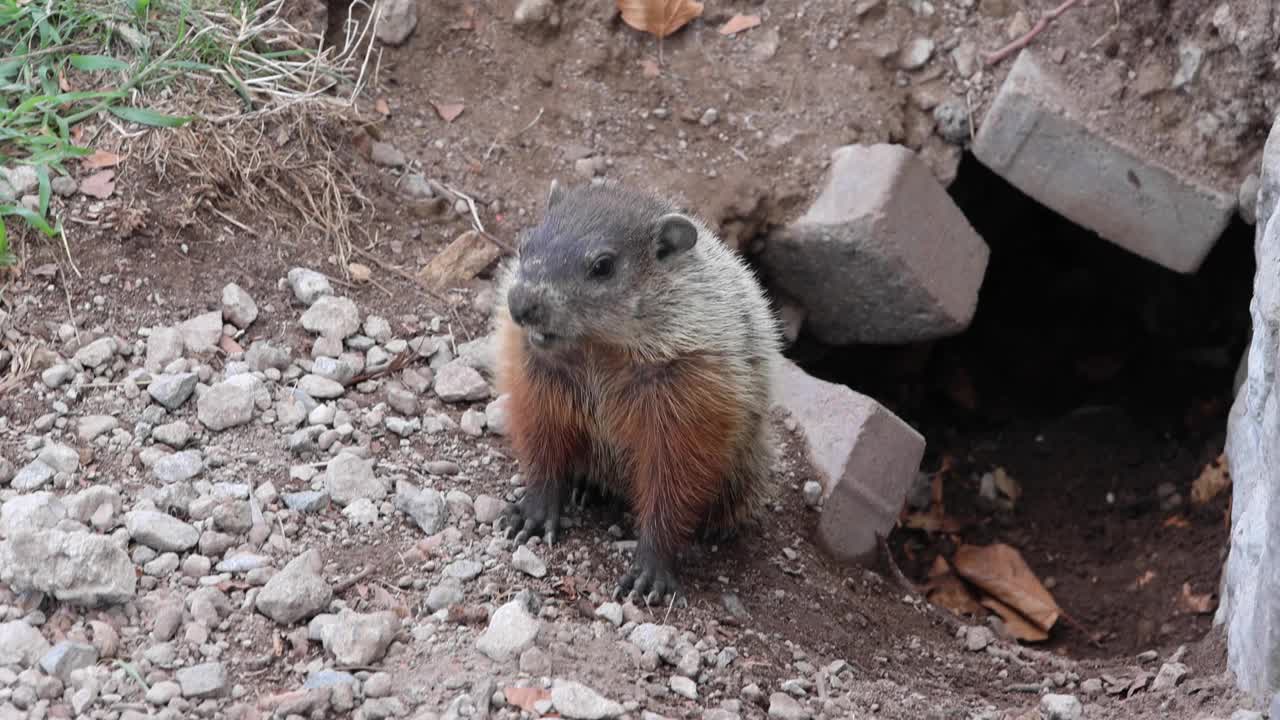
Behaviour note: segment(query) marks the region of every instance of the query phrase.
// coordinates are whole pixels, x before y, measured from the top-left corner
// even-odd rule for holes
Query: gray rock
[[[0,543],[0,582],[6,583],[18,592],[34,590],[50,594],[60,601],[91,606],[123,602],[134,598],[137,582],[134,567],[125,550],[110,537],[84,532],[63,532],[56,529],[32,533],[19,533]]]
[[[176,449],[181,449],[190,441],[193,432],[190,424],[185,421],[181,420],[157,426],[152,430],[151,437],[155,441]]]
[[[1190,43],[1185,43],[1179,49],[1179,66],[1172,79],[1172,88],[1180,89],[1196,81],[1203,63],[1205,52],[1200,46]]]
[[[48,492],[36,492],[17,496],[5,502],[0,507],[0,538],[12,536],[22,532],[37,532],[54,528],[59,522],[68,516],[67,508],[57,496]]]
[[[312,513],[321,511],[329,506],[330,498],[327,492],[319,491],[303,491],[294,493],[286,493],[282,495],[285,505],[292,510],[303,513]]]
[[[321,297],[333,295],[333,289],[328,279],[322,274],[305,268],[297,267],[290,270],[287,275],[287,281],[296,299],[304,305],[311,306]]]
[[[1256,174],[1250,174],[1242,182],[1238,193],[1239,213],[1242,219],[1247,223],[1253,225],[1257,223],[1257,203],[1260,179]]]
[[[144,697],[145,701],[149,704],[156,706],[163,706],[167,705],[175,699],[181,696],[182,690],[181,685],[174,681],[160,681],[148,689]]]
[[[116,429],[119,425],[119,421],[114,416],[106,415],[89,415],[80,419],[77,429],[77,435],[82,442],[88,443],[100,436]]]
[[[21,468],[13,477],[10,484],[16,490],[28,492],[37,490],[50,482],[56,473],[54,469],[39,460],[35,460]]]
[[[357,368],[345,357],[334,358],[320,357],[313,361],[312,374],[339,383],[344,386],[350,383],[357,373]]]
[[[483,564],[478,561],[469,559],[461,559],[450,563],[444,568],[443,574],[446,579],[453,579],[462,582],[467,582],[472,580],[479,576],[483,571]]]
[[[938,135],[951,144],[963,146],[971,139],[971,127],[969,110],[965,102],[955,97],[949,97],[932,109]]]
[[[509,424],[509,395],[504,394],[499,396],[485,407],[484,413],[488,429],[493,433],[500,436],[507,436]]]
[[[161,482],[167,484],[187,481],[199,475],[204,470],[204,462],[202,454],[198,451],[190,450],[173,453],[165,456],[156,461],[152,466],[152,472],[154,477]]]
[[[489,398],[490,390],[481,374],[460,360],[455,360],[440,368],[435,374],[434,389],[439,398],[446,402],[474,401]]]
[[[649,623],[643,623],[634,627],[628,636],[628,641],[637,647],[643,652],[650,652],[660,654],[670,647],[677,634],[676,629],[672,626]]]
[[[541,24],[548,21],[552,16],[555,6],[553,0],[520,0],[513,11],[513,21],[516,26],[528,26]]]
[[[255,407],[255,396],[262,383],[253,375],[243,374],[234,376],[212,386],[201,395],[197,403],[197,417],[204,426],[214,431],[220,431],[249,423],[253,418]]]
[[[290,625],[301,620],[308,619],[327,608],[333,596],[332,589],[319,573],[323,566],[323,561],[318,551],[311,550],[295,558],[271,578],[258,594],[255,606],[259,611],[279,624]]]
[[[193,373],[179,373],[177,374],[161,374],[154,376],[148,386],[148,393],[154,401],[170,411],[175,411],[185,403],[192,395],[198,382],[197,376]]]
[[[168,327],[157,327],[152,329],[147,341],[145,366],[148,370],[157,371],[167,366],[174,361],[182,357],[185,349],[182,333],[176,328]]]
[[[137,543],[161,552],[183,552],[196,546],[200,538],[200,531],[193,526],[168,514],[154,511],[137,510],[125,514],[125,525],[132,539]]]
[[[371,146],[371,159],[375,164],[380,166],[397,168],[405,165],[406,159],[403,152],[390,143],[382,142],[374,142]]]
[[[614,602],[609,602],[601,605],[595,612],[596,617],[604,619],[616,627],[620,627],[624,620],[622,606]]]
[[[394,505],[397,510],[409,516],[426,535],[433,535],[444,529],[449,515],[448,507],[443,496],[436,490],[429,488],[420,488],[403,480],[398,480],[396,486]]]
[[[222,317],[224,321],[241,329],[246,328],[256,320],[259,312],[255,301],[245,290],[235,283],[230,283],[224,287],[222,294]]]
[[[522,600],[518,598],[505,603],[492,615],[485,631],[477,638],[476,647],[479,651],[494,661],[501,662],[518,655],[532,645],[540,628],[540,621],[531,614]]]
[[[178,328],[183,340],[184,346],[187,352],[195,354],[206,354],[215,351],[221,339],[223,324],[221,311],[211,311],[192,318],[182,323]]]
[[[1171,662],[1163,664],[1152,683],[1152,691],[1157,692],[1173,690],[1190,672],[1188,667],[1184,664],[1176,662]]]
[[[112,337],[102,337],[86,345],[75,353],[75,360],[85,367],[96,368],[108,363],[114,358],[118,348],[117,341]]]
[[[1084,715],[1083,705],[1074,695],[1048,694],[1042,697],[1040,704],[1040,710],[1043,720],[1081,720]]]
[[[74,377],[75,369],[69,365],[65,364],[59,363],[44,370],[41,374],[41,380],[48,388],[55,389],[60,387]]]
[[[1274,591],[1275,578],[1280,576],[1280,519],[1280,461],[1280,377],[1275,368],[1280,352],[1280,275],[1264,270],[1280,264],[1280,120],[1273,127],[1264,151],[1257,207],[1255,254],[1259,271],[1255,274],[1250,312],[1253,327],[1247,358],[1247,377],[1234,402],[1228,423],[1227,454],[1232,480],[1232,509],[1230,549],[1226,564],[1217,619],[1226,627],[1228,665],[1241,689],[1256,696],[1272,693],[1280,684],[1280,594]]]
[[[377,478],[374,472],[374,461],[344,451],[329,462],[325,476],[326,489],[332,501],[340,506],[344,506],[360,498],[365,498],[376,502],[387,496],[387,489],[381,480]]]
[[[617,717],[626,712],[621,704],[605,698],[590,688],[575,681],[555,679],[551,691],[551,701],[557,712],[563,717],[573,720],[600,720]]]
[[[346,672],[330,670],[320,670],[308,674],[307,678],[303,685],[306,689],[321,688],[329,688],[341,685],[348,685],[355,686],[359,685],[359,680],[353,675]]]
[[[301,323],[304,329],[322,336],[342,340],[352,335],[359,329],[360,323],[359,310],[351,299],[332,296],[322,296],[301,316]]]
[[[476,521],[483,524],[491,524],[497,521],[506,507],[506,502],[499,498],[484,494],[481,494],[476,497],[473,503],[473,509]]]
[[[400,621],[395,613],[387,611],[365,614],[345,609],[339,613],[336,621],[325,625],[321,633],[321,642],[340,665],[353,666],[366,666],[381,660],[400,628]]]
[[[71,679],[71,673],[77,670],[92,666],[98,661],[98,651],[93,645],[65,640],[57,644],[40,658],[40,667],[48,674],[57,678],[65,683],[69,683]]]
[[[433,612],[461,603],[465,596],[460,583],[455,580],[445,580],[430,590],[425,601],[428,608]]]
[[[50,645],[39,630],[21,619],[0,624],[0,666],[17,666],[23,668],[34,666],[50,649]]]
[[[309,374],[304,376],[299,380],[297,388],[311,397],[320,400],[334,399],[343,396],[345,389],[342,384],[333,380],[314,374]]]
[[[188,699],[219,698],[228,694],[229,686],[226,670],[221,662],[209,662],[194,666],[180,669],[176,673],[175,677],[181,688],[182,696]]]
[[[972,652],[978,652],[984,650],[996,641],[995,633],[989,628],[985,626],[970,626],[965,629],[965,645],[968,650]]]
[[[291,362],[291,349],[287,347],[281,347],[264,340],[258,340],[251,344],[245,355],[245,360],[253,370],[261,372],[273,368],[282,372],[288,369]]]
[[[515,551],[512,556],[511,564],[513,568],[522,572],[535,578],[540,578],[545,577],[547,570],[545,562],[535,554],[526,545],[520,545]]]
[[[393,0],[382,7],[382,14],[375,29],[375,33],[379,41],[387,45],[398,46],[406,40],[416,27],[418,21],[416,0]]]
[[[693,680],[687,677],[677,676],[671,676],[669,683],[669,687],[675,694],[690,700],[698,700],[697,684]]]
[[[811,713],[798,701],[785,693],[775,691],[769,697],[768,717],[774,720],[807,720],[812,717]]]
[[[915,37],[907,41],[903,46],[898,57],[898,65],[905,70],[915,70],[923,67],[932,57],[935,45],[931,39],[924,37]]]
[[[80,466],[80,460],[79,453],[73,448],[57,443],[48,443],[37,455],[37,460],[49,466],[57,473],[72,474],[76,473]]]

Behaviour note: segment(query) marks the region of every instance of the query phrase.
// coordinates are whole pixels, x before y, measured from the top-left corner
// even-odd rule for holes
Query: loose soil
[[[417,171],[474,197],[486,228],[506,244],[538,214],[550,179],[579,180],[586,169],[677,195],[748,252],[814,198],[831,150],[848,143],[896,142],[914,148],[953,191],[993,249],[991,272],[973,328],[961,338],[923,348],[794,354],[816,373],[845,381],[890,406],[929,438],[928,470],[954,460],[945,480],[947,510],[970,523],[959,536],[966,542],[1004,541],[1018,547],[1076,623],[1061,622],[1042,654],[972,655],[955,638],[955,624],[900,585],[888,564],[878,573],[835,566],[816,549],[799,487],[813,475],[791,435],[779,466],[786,492],[758,537],[692,556],[686,572],[691,607],[651,616],[737,645],[743,668],[700,703],[738,697],[743,677],[771,692],[803,668],[843,660],[855,667],[856,712],[883,718],[968,717],[987,706],[1012,719],[1039,702],[1025,687],[1061,673],[1064,681],[1155,672],[1133,658],[1146,649],[1166,657],[1184,643],[1199,686],[1175,695],[1092,699],[1088,717],[1190,718],[1243,706],[1221,673],[1224,653],[1207,615],[1182,614],[1175,603],[1185,582],[1197,593],[1215,592],[1225,544],[1225,496],[1198,511],[1161,510],[1156,488],[1167,481],[1184,497],[1201,466],[1218,455],[1251,274],[1243,228],[1227,238],[1196,278],[1177,279],[1100,243],[1028,203],[965,202],[962,193],[990,193],[999,181],[961,166],[962,151],[934,134],[933,108],[952,97],[981,117],[1011,60],[962,79],[950,51],[964,43],[988,50],[1007,42],[1010,27],[1038,17],[1048,3],[776,1],[709,4],[704,17],[664,42],[660,76],[645,76],[657,44],[619,23],[611,3],[570,0],[555,5],[559,28],[511,26],[512,3],[448,0],[421,6],[419,27],[402,47],[381,49],[372,96],[388,104],[385,118],[364,103],[361,125],[323,125],[287,115],[268,124],[256,148],[273,148],[280,160],[217,150],[186,134],[193,156],[211,158],[198,172],[160,165],[142,144],[124,144],[116,198],[54,200],[69,221],[72,268],[59,246],[18,239],[24,269],[0,293],[14,327],[64,353],[99,330],[132,337],[139,328],[173,324],[215,307],[226,282],[240,283],[264,311],[241,344],[270,337],[305,353],[310,344],[281,278],[295,265],[324,271],[366,312],[389,317],[398,336],[412,336],[435,318],[461,342],[486,333],[486,275],[445,293],[428,293],[407,278],[471,225],[470,212],[404,195],[404,174]],[[1238,183],[1259,148],[1275,105],[1275,83],[1258,81],[1233,47],[1213,46],[1193,90],[1132,100],[1133,71],[1155,58],[1171,66],[1179,42],[1206,36],[1208,1],[1124,8],[1118,26],[1111,2],[1090,0],[1067,12],[1035,41],[1100,108],[1094,117],[1165,161],[1217,186]],[[414,582],[440,565],[416,528],[400,520],[392,532],[337,541],[319,533],[294,540],[322,547],[335,578],[373,568],[370,582],[346,591],[350,605],[368,607],[367,587],[381,582],[417,615],[424,594]],[[398,469],[437,487],[501,494],[517,470],[502,439],[452,437],[438,444],[377,444]],[[584,622],[558,631],[549,650],[557,666],[617,700],[660,697],[646,707],[675,716],[700,717],[692,705],[661,694],[665,679],[643,673]],[[539,548],[552,571],[544,581],[521,579],[573,614],[581,598],[596,606],[626,559],[613,538],[591,517],[555,549]],[[460,631],[429,646],[408,642],[384,662],[429,705],[446,706],[458,678],[493,674]],[[238,638],[228,662],[255,694],[296,688],[298,669],[318,656],[315,646],[281,659],[260,649],[288,641],[267,619],[255,616],[253,636]],[[258,428],[220,445],[233,462],[294,490],[279,434]],[[952,540],[899,530],[892,538],[894,563],[915,581]],[[1004,467],[1026,490],[1013,512],[996,512],[978,502],[977,476]],[[11,428],[24,433],[49,406],[22,388],[0,399]],[[344,214],[335,224],[301,200],[321,177],[338,178]],[[931,36],[939,49],[920,71],[901,71],[893,60],[907,38]],[[414,463],[440,457],[462,463],[465,473],[446,482],[421,476]],[[1207,145],[1190,130],[1234,109],[1230,139]],[[408,156],[408,169],[380,168],[369,160],[373,141],[389,142]],[[761,27],[725,38],[715,28],[738,12],[761,14]],[[137,473],[123,456],[100,459],[99,473]],[[346,261],[369,265],[372,281],[352,282]],[[433,104],[463,103],[462,115],[446,123]],[[735,595],[749,615],[742,619],[726,609],[725,593]],[[335,2],[327,13],[331,36],[346,10]],[[0,446],[8,457],[22,457],[11,431]],[[77,412],[106,412],[89,392]],[[954,401],[970,385],[978,401],[969,409]],[[464,540],[480,540],[487,529],[463,526]],[[485,594],[503,602],[514,582]],[[1119,84],[1086,82],[1103,70]]]

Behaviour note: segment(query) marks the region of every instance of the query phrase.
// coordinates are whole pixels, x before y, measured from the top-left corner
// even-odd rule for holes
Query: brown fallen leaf
[[[1178,607],[1185,612],[1193,614],[1208,614],[1214,611],[1215,605],[1212,593],[1197,594],[1193,592],[1190,583],[1184,583],[1178,601]]]
[[[748,15],[736,14],[719,29],[720,34],[726,36],[732,35],[761,25],[761,18],[757,15]]]
[[[452,123],[457,117],[461,115],[465,108],[465,105],[460,103],[433,103],[433,105],[442,119],[447,123]]]
[[[1156,573],[1152,570],[1148,569],[1138,578],[1135,581],[1131,586],[1132,590],[1140,589],[1149,584],[1156,577]]]
[[[117,154],[104,150],[98,149],[81,161],[82,168],[86,170],[94,170],[106,168],[112,168],[118,165],[122,158]]]
[[[219,344],[219,348],[229,355],[245,352],[244,351],[243,347],[233,338],[224,334],[220,339]]]
[[[1042,642],[1048,639],[1048,633],[1038,627],[1023,615],[993,597],[988,596],[981,599],[981,604],[998,614],[1004,622],[1006,631],[1014,637],[1025,642]]]
[[[636,30],[649,33],[660,39],[668,36],[702,14],[704,8],[702,3],[695,0],[617,0],[617,6],[625,23]]]
[[[539,701],[549,700],[551,695],[550,690],[539,688],[515,687],[508,687],[503,690],[506,702],[534,715],[539,714],[535,706]]]
[[[924,588],[926,599],[933,604],[947,609],[959,616],[974,616],[983,614],[983,607],[962,580],[953,572],[945,559],[938,555],[929,574],[929,579]]]
[[[982,547],[965,545],[958,548],[952,561],[958,574],[998,600],[1025,616],[1028,620],[1044,632],[1050,631],[1062,612],[1053,597],[1027,565],[1018,551],[1007,545],[998,543]]]
[[[385,116],[389,116],[391,114],[391,110],[387,101],[385,98],[378,98],[374,104],[375,111]]]
[[[61,91],[65,93],[73,91],[73,87],[67,79],[63,70],[58,70],[58,84]]]
[[[81,193],[99,199],[109,198],[114,193],[114,182],[115,172],[111,170],[103,170],[82,180],[79,188]]]
[[[1220,454],[1214,461],[1204,467],[1199,476],[1193,483],[1191,491],[1191,502],[1196,505],[1202,505],[1208,502],[1231,486],[1228,464],[1225,454]]]
[[[500,251],[496,246],[474,231],[467,231],[429,261],[420,272],[420,277],[431,289],[440,291],[456,286],[473,278],[499,257]]]

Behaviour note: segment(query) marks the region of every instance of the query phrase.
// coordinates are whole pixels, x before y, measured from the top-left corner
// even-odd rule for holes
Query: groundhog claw
[[[531,537],[541,535],[548,546],[554,545],[558,537],[560,518],[560,504],[554,493],[536,493],[530,492],[518,503],[508,507],[502,518],[506,537],[513,540],[517,546],[524,543]]]
[[[613,595],[616,600],[624,597],[628,599],[641,598],[647,606],[662,602],[670,595],[676,603],[683,607],[685,603],[670,562],[661,558],[655,552],[638,549],[636,557],[630,570],[622,577]]]

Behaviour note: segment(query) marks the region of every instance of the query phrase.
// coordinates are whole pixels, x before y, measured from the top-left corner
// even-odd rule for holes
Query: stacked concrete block
[[[982,123],[972,151],[982,163],[1030,197],[1120,247],[1177,272],[1190,273],[1196,271],[1229,222],[1237,206],[1235,189],[1212,188],[1152,161],[1089,123],[1087,111],[1079,106],[1064,84],[1028,49],[1018,57]]]
[[[911,150],[901,146],[881,144],[869,146],[847,146],[835,150],[825,187],[804,216],[770,237],[760,259],[769,284],[799,300],[806,312],[805,328],[819,340],[830,345],[907,343],[925,341],[956,334],[967,328],[974,314],[990,251],[926,166]]]
[[[822,500],[818,529],[821,543],[828,552],[840,561],[871,564],[878,549],[878,538],[886,536],[897,521],[907,495],[917,475],[925,447],[924,437],[875,401],[848,388],[814,378],[790,362],[782,362],[775,379],[775,398],[796,422],[806,444],[807,455],[821,478]]]
[[[1280,374],[1276,373],[1280,357],[1280,120],[1273,128],[1264,153],[1257,215],[1256,246],[1257,270],[1254,282],[1254,295],[1250,308],[1253,329],[1247,359],[1246,378],[1235,399],[1228,425],[1227,452],[1233,487],[1230,549],[1223,577],[1221,600],[1216,620],[1227,628],[1229,666],[1242,689],[1262,698],[1280,691]]]

